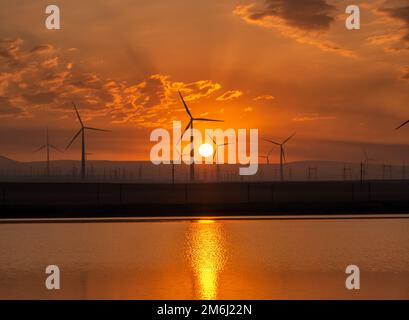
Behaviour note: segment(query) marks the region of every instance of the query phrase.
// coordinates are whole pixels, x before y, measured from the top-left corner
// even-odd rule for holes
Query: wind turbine
[[[190,175],[190,181],[193,182],[195,178],[194,163],[194,142],[193,129],[194,121],[216,122],[224,122],[223,120],[219,120],[204,118],[197,118],[193,117],[182,95],[180,91],[178,91],[180,97],[187,113],[190,119],[189,123],[188,124],[183,132],[181,136],[181,139],[189,128],[191,132],[190,137],[191,151],[190,158],[191,156]]]
[[[34,151],[34,152],[38,152],[44,149],[46,149],[46,156],[47,162],[46,171],[48,177],[50,174],[50,148],[51,148],[57,151],[61,151],[58,148],[53,145],[49,143],[49,137],[48,126],[46,129],[46,144],[43,145]]]
[[[273,148],[266,154],[268,155],[260,155],[259,158],[266,159],[266,162],[268,166],[269,164],[269,158],[273,150]]]
[[[280,147],[280,180],[283,181],[284,181],[284,168],[285,156],[284,145],[291,139],[295,136],[295,132],[281,143],[276,142],[268,139],[263,139],[266,141]]]
[[[214,162],[216,157],[216,176],[218,181],[220,177],[220,169],[218,161],[218,151],[219,147],[222,147],[227,146],[233,144],[231,143],[227,143],[217,144],[216,140],[208,134],[208,137],[212,140],[214,147],[213,158],[213,162]]]
[[[364,160],[366,165],[368,165],[370,161],[376,161],[374,160],[376,159],[372,158],[369,157],[367,152],[365,148],[363,148]]]
[[[76,133],[66,148],[67,149],[69,149],[72,144],[80,134],[81,136],[82,145],[81,162],[81,179],[85,179],[86,171],[86,154],[87,156],[85,145],[85,134],[86,130],[98,131],[107,132],[111,132],[108,130],[106,130],[89,127],[86,127],[83,122],[81,118],[77,108],[74,102],[72,102],[74,109],[81,126],[80,130]]]
[[[273,150],[274,150],[274,146],[266,155],[259,155],[259,158],[265,159],[267,164],[267,168],[266,172],[267,171],[270,163],[270,156]],[[262,175],[262,171],[260,171],[260,175]]]

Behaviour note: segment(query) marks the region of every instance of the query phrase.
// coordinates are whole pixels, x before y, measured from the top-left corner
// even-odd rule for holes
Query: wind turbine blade
[[[276,145],[278,146],[282,145],[281,144],[274,141],[268,139],[264,139],[265,141]]]
[[[283,158],[283,162],[286,163],[286,158],[284,148],[282,148],[282,152],[281,150]]]
[[[186,132],[191,126],[192,124],[192,120],[190,120],[188,124],[182,134],[181,137],[181,139]]]
[[[50,144],[49,146],[53,149],[60,152],[64,152],[62,150],[58,148],[53,145]]]
[[[32,152],[35,153],[36,153],[40,151],[46,147],[46,145],[44,145],[40,147],[34,151]]]
[[[194,118],[193,120],[201,121],[214,122],[224,122],[224,120],[209,119],[207,118]]]
[[[84,129],[92,130],[97,131],[107,132],[111,132],[111,130],[100,129],[91,127],[84,127]]]
[[[187,105],[180,91],[178,91],[180,97],[185,108],[185,109],[188,114],[190,118],[193,118],[192,114],[191,114]]]
[[[395,130],[397,130],[409,123],[409,120],[405,122],[396,128]]]
[[[84,125],[81,118],[77,108],[74,102],[72,102],[73,105],[77,116],[80,123],[83,128],[84,126]]]
[[[81,133],[83,129],[83,128],[79,130],[72,139],[68,145],[67,144],[66,150],[70,147],[75,140]]]
[[[215,146],[216,144],[216,143],[215,139],[211,136],[209,135],[211,134],[207,134],[208,136],[212,141]]]
[[[226,146],[234,144],[235,143],[226,143],[219,145],[220,146]]]
[[[284,145],[286,143],[296,135],[296,133],[293,134],[285,140],[284,141],[282,144]]]
[[[192,121],[191,119],[188,124],[184,130],[177,144],[179,144],[187,130],[191,127]]]

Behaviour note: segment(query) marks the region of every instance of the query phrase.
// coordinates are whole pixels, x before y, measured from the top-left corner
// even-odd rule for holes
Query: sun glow
[[[213,153],[213,149],[212,145],[208,144],[209,143],[205,143],[199,146],[199,153],[201,156],[206,158],[211,156]]]

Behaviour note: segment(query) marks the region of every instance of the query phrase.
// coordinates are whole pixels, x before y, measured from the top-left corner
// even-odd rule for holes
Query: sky
[[[271,148],[263,139],[282,140],[296,131],[296,136],[287,147],[288,161],[318,160],[360,161],[365,148],[371,157],[384,162],[402,162],[409,156],[409,126],[398,131],[393,129],[409,118],[409,1],[360,0],[361,30],[347,30],[345,26],[345,8],[352,3],[341,0],[195,0],[124,0],[52,1],[61,9],[61,30],[47,30],[45,25],[47,1],[16,0],[0,0],[0,141],[0,155],[23,161],[43,159],[45,154],[32,152],[44,143],[45,127],[49,127],[51,142],[63,150],[79,128],[71,102],[75,102],[87,125],[113,131],[87,134],[87,146],[94,159],[133,160],[148,160],[153,143],[148,140],[154,128],[170,128],[172,121],[181,121],[184,127],[189,121],[177,93],[181,91],[194,115],[225,120],[222,124],[199,124],[196,128],[258,128],[260,138],[260,154],[267,153]],[[81,153],[78,140],[68,151],[53,154],[54,159],[78,159]]]

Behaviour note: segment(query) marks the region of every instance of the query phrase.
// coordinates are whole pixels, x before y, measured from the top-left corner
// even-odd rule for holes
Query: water
[[[268,299],[335,299],[388,299],[392,298],[409,299],[409,219],[405,217],[391,219],[347,219],[343,218],[310,220],[306,219],[228,220],[148,220],[125,222],[84,222],[0,224],[0,298],[53,299]],[[61,291],[47,291],[44,286],[46,265],[58,265],[61,271]],[[351,264],[359,265],[361,272],[361,291],[348,291],[345,287],[345,267]]]

